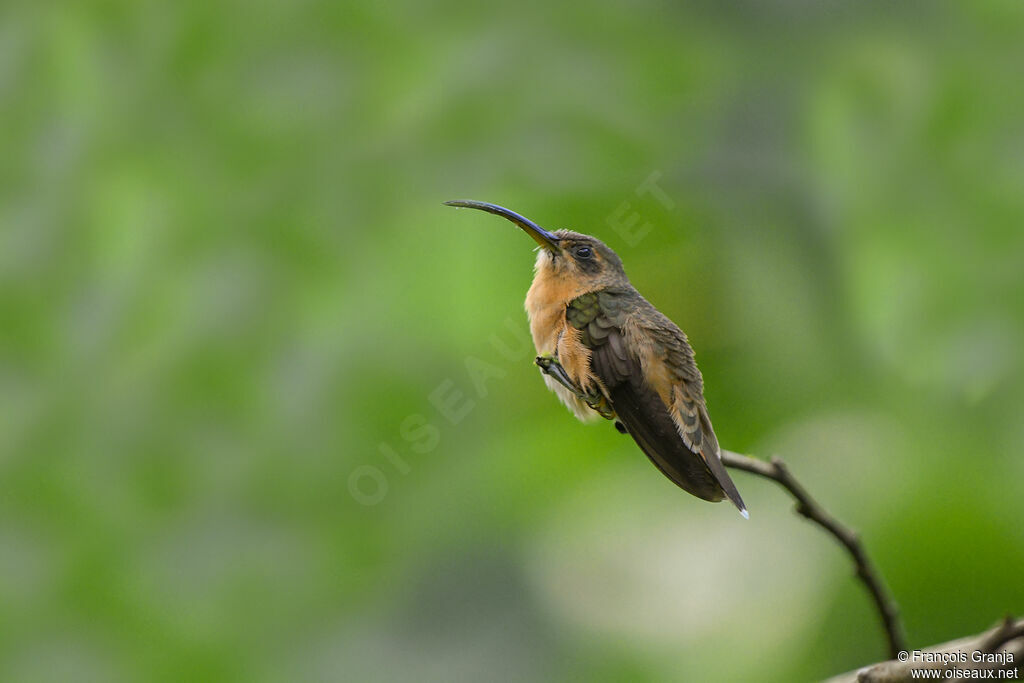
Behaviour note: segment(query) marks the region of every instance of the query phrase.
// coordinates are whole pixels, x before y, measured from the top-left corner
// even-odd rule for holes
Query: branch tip
[[[895,658],[898,653],[907,649],[897,605],[865,551],[858,533],[843,525],[818,504],[792,475],[783,460],[777,456],[771,456],[769,463],[730,451],[722,450],[722,461],[728,467],[739,469],[776,482],[785,489],[796,502],[795,511],[822,528],[834,537],[848,552],[854,563],[856,575],[867,589],[878,612],[887,638],[890,657]]]

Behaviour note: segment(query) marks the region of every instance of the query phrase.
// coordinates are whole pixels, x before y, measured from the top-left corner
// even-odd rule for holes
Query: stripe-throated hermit
[[[515,223],[540,245],[533,281],[525,302],[537,355],[536,361],[548,385],[581,421],[598,415],[615,421],[618,430],[628,432],[647,456],[669,479],[688,492],[704,500],[715,501],[728,497],[746,518],[746,507],[721,461],[720,451],[703,396],[703,382],[685,333],[639,294],[629,281],[618,256],[598,238],[566,230],[550,232],[513,211],[489,203],[467,200],[452,200],[447,205],[477,209],[501,216]]]

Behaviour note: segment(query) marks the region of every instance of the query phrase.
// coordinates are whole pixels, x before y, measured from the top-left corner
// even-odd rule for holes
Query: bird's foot
[[[573,394],[582,399],[583,393],[581,389],[573,382],[559,362],[556,355],[548,354],[544,354],[535,357],[535,363],[541,370],[545,374],[549,376],[566,388],[570,390]]]
[[[589,407],[597,412],[606,419],[612,419],[615,415],[605,396],[599,392],[590,393],[586,392],[573,382],[559,362],[556,356],[549,354],[545,354],[535,357],[535,364],[546,374],[573,393],[577,398],[586,403]]]
[[[551,374],[550,369],[553,366],[561,367],[556,355],[552,354],[544,354],[536,356],[535,363],[546,374]]]
[[[600,394],[592,395],[585,395],[582,399],[589,407],[599,413],[605,419],[611,420],[616,417],[616,413],[603,395]]]

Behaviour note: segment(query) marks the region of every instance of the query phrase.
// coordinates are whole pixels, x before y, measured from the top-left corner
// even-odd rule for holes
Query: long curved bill
[[[476,209],[503,217],[513,222],[521,228],[542,247],[551,251],[558,251],[558,237],[521,215],[503,207],[490,203],[471,200],[451,200],[443,203],[450,206]]]

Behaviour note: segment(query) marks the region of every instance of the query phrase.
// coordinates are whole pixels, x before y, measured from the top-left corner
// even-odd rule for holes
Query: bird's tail
[[[744,518],[749,519],[749,513],[736,487],[721,461],[720,454],[716,453],[703,457],[709,468],[723,490],[727,497],[736,507]]]

